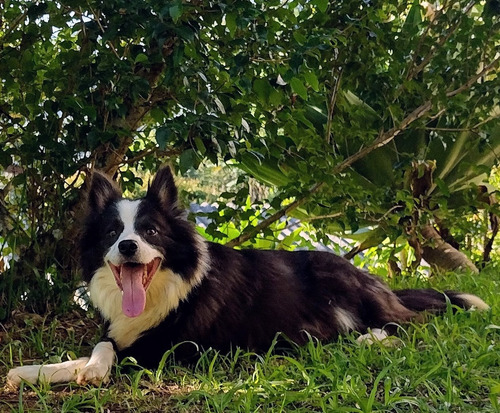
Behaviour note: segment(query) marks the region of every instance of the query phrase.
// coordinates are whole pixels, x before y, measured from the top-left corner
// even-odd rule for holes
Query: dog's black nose
[[[120,252],[120,253],[127,257],[129,257],[133,256],[136,252],[138,248],[138,244],[136,241],[132,240],[124,240],[119,243],[118,248]]]

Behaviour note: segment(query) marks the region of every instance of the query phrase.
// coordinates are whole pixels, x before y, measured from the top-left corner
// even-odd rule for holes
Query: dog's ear
[[[163,209],[177,210],[177,190],[171,170],[169,166],[163,166],[156,174],[148,189],[146,197],[160,203]]]
[[[122,194],[116,183],[105,174],[98,171],[93,171],[90,187],[88,194],[88,205],[91,210],[98,213],[102,212],[109,203],[121,198]]]

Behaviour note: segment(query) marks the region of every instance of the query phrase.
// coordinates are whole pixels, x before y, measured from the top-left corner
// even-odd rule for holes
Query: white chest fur
[[[106,266],[99,269],[92,278],[89,287],[91,300],[106,319],[110,321],[108,336],[115,341],[119,349],[127,348],[145,331],[156,326],[174,309],[178,306],[180,301],[186,298],[193,287],[199,283],[201,277],[188,282],[178,275],[169,270],[159,270],[155,275],[147,291],[145,310],[138,317],[130,318],[122,313],[122,292],[117,285],[110,269]]]

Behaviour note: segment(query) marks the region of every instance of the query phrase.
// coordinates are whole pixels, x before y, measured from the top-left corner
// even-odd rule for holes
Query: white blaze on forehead
[[[118,242],[124,239],[130,239],[129,236],[135,234],[134,226],[140,201],[141,200],[121,200],[117,205],[119,216],[121,220],[124,225],[124,229],[119,238]]]

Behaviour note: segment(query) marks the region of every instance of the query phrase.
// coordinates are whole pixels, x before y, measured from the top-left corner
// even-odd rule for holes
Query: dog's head
[[[177,204],[177,191],[170,168],[164,167],[156,174],[144,198],[131,200],[123,198],[121,192],[114,182],[102,173],[94,172],[88,195],[88,212],[81,239],[81,262],[84,280],[90,281],[97,269],[108,266],[114,276],[117,286],[122,292],[122,310],[126,316],[135,317],[143,313],[146,302],[146,292],[159,269],[168,269],[179,275],[185,280],[189,282],[199,266],[200,253],[197,249],[196,234]]]

